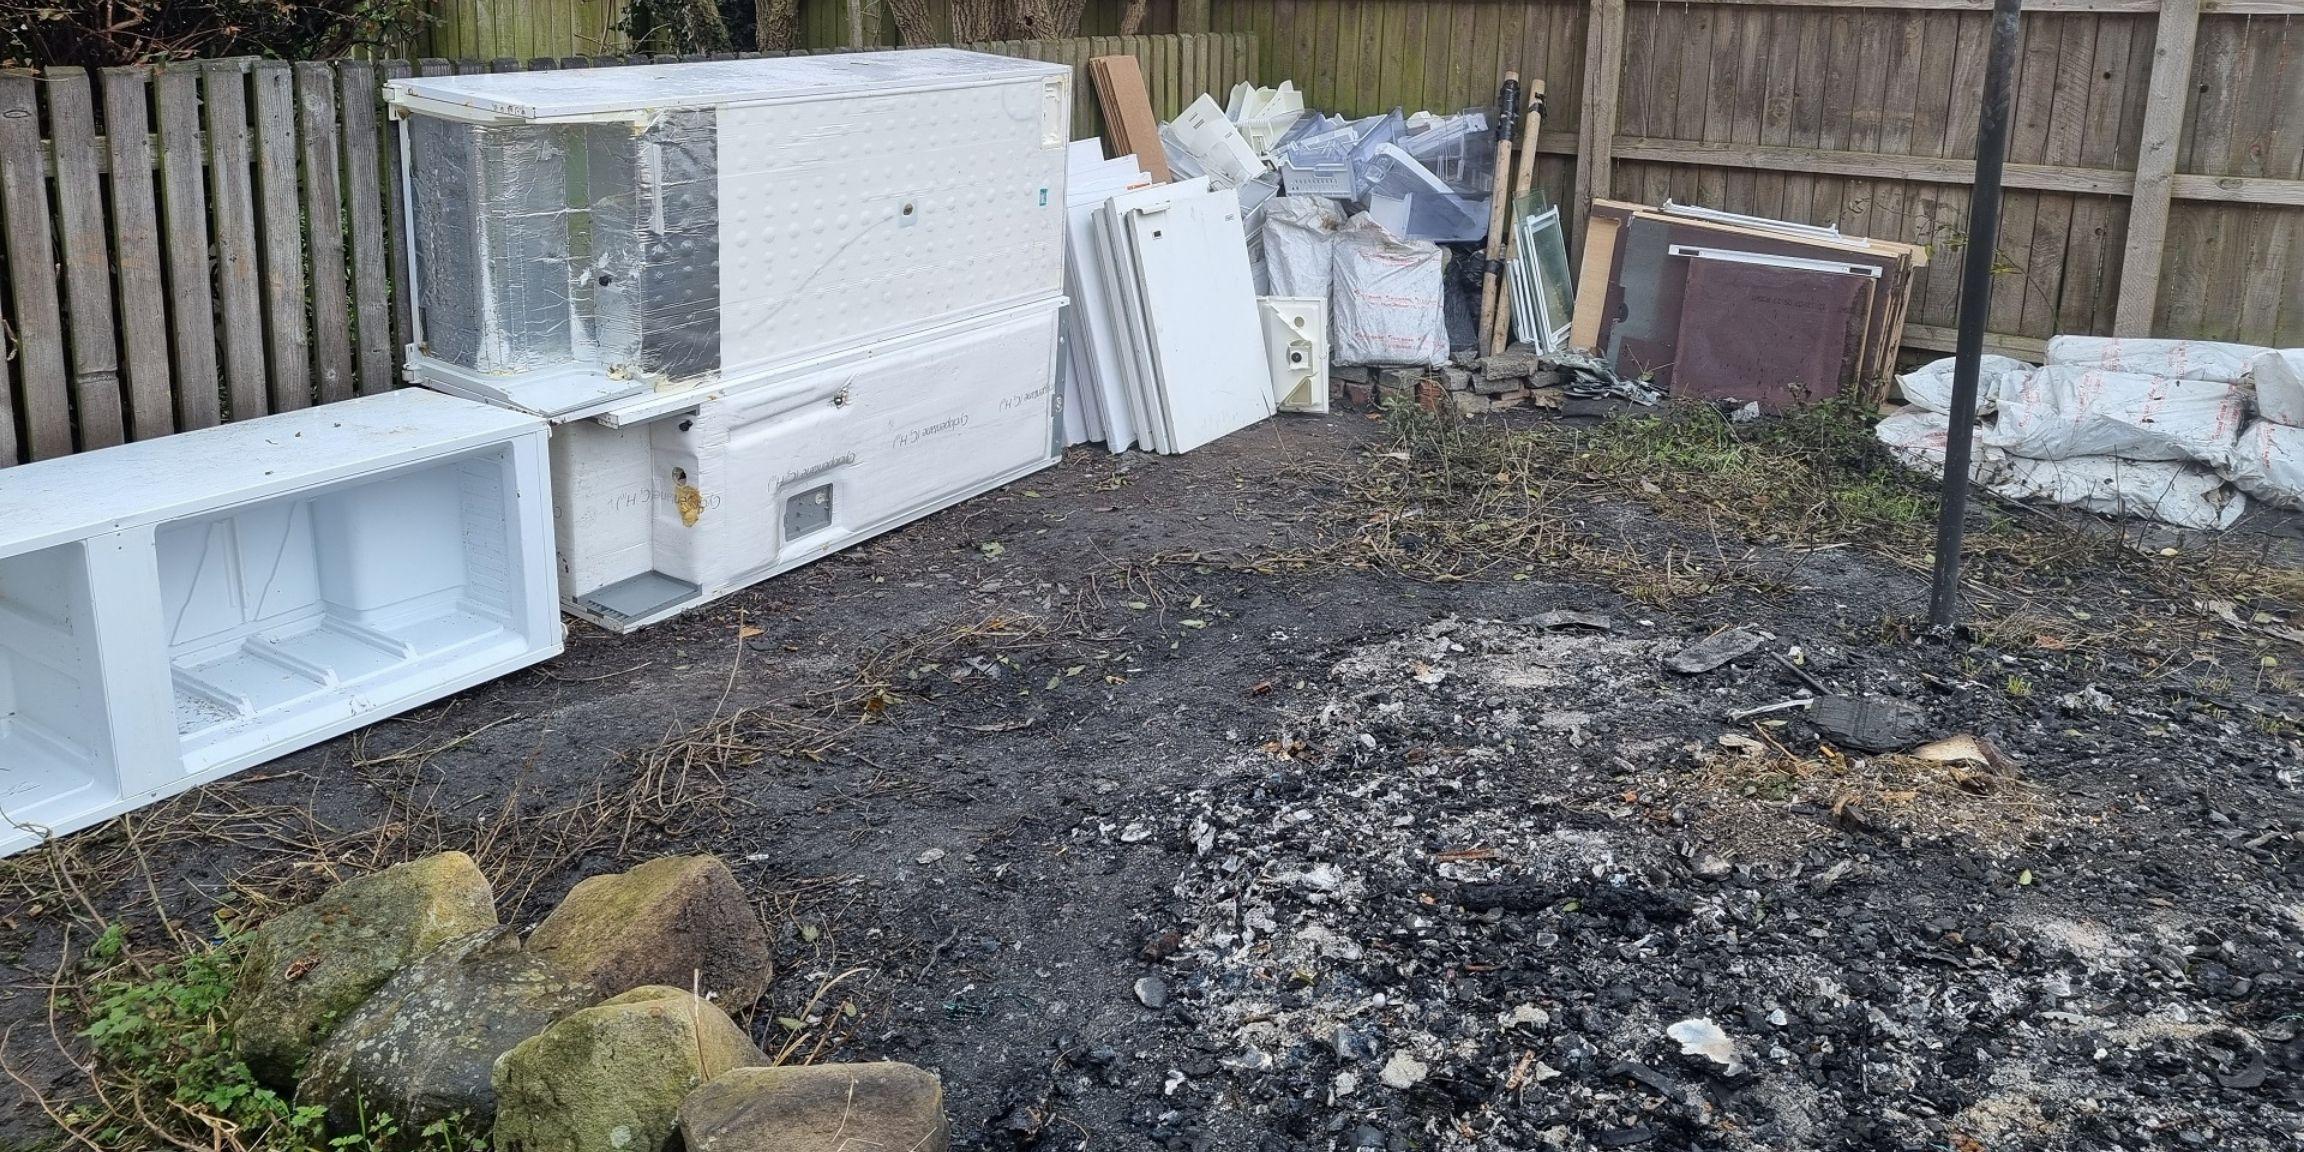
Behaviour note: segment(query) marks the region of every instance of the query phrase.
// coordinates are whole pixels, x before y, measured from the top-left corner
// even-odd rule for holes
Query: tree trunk
[[[1120,35],[1131,36],[1139,34],[1147,12],[1148,0],[1127,0],[1120,22]]]
[[[798,0],[755,0],[756,38],[756,50],[763,52],[787,51],[798,46]]]

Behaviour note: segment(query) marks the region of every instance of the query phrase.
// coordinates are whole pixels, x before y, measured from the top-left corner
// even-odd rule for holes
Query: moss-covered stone
[[[495,1145],[498,1152],[662,1152],[674,1137],[676,1109],[688,1095],[704,1083],[732,1069],[766,1064],[765,1056],[722,1010],[681,989],[648,985],[570,1015],[513,1048],[495,1063],[494,1086],[497,1101]]]
[[[949,1136],[938,1078],[912,1065],[891,1062],[735,1069],[711,1081],[687,1097],[676,1117],[686,1152],[762,1152],[770,1149],[797,1152],[832,1152],[849,1149],[887,1149],[905,1152],[947,1152]]]
[[[497,925],[491,885],[470,857],[458,851],[404,863],[337,885],[312,902],[279,915],[252,933],[231,1003],[232,1032],[238,1052],[260,1079],[279,1087],[291,1086],[308,1054],[340,1020],[408,964],[445,941]]]
[[[449,1120],[462,1132],[487,1132],[494,1119],[493,1069],[500,1056],[563,1017],[601,1001],[600,991],[524,951],[512,929],[500,928],[450,942],[407,966],[349,1015],[312,1053],[297,1089],[297,1103],[326,1108],[329,1128],[340,1133],[375,1127],[377,1116],[389,1115],[405,1145],[413,1145],[426,1124]]]
[[[753,1003],[764,992],[771,968],[770,942],[742,887],[725,863],[715,856],[661,857],[623,873],[591,877],[579,883],[528,938],[527,949],[554,962],[571,975],[613,993],[650,984],[699,990],[733,1012]]]

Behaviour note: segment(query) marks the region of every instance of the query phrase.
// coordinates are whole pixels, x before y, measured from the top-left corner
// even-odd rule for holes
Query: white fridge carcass
[[[549,658],[562,647],[552,582],[545,423],[535,417],[414,388],[0,470],[0,856]]]
[[[621,632],[663,618],[1056,462],[1061,445],[1056,332],[1063,291],[1071,69],[1062,65],[943,49],[761,60],[403,79],[388,88],[405,146],[416,329],[406,364],[411,381],[552,419],[562,603],[569,611]]]

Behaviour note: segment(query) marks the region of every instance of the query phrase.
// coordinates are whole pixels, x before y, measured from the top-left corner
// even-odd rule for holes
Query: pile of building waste
[[[2217,342],[2062,336],[2048,342],[2045,364],[2036,366],[1999,355],[1982,360],[1971,480],[1997,494],[2017,500],[2042,500],[2111,515],[2144,517],[2185,528],[2223,530],[2240,520],[2251,496],[2281,508],[2304,509],[2304,349],[2275,350]],[[1942,359],[1898,378],[1907,407],[1881,420],[1876,434],[1905,464],[1941,476],[1952,415],[1952,359]]]

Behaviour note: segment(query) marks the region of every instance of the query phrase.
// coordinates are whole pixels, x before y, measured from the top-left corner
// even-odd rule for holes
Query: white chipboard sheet
[[[562,424],[553,439],[564,604],[571,612],[619,632],[637,629],[839,550],[1056,463],[1061,452],[1055,380],[1059,301],[1050,301],[857,351],[765,385],[694,399],[687,408],[613,427],[602,421]]]
[[[1133,249],[1137,285],[1167,436],[1166,452],[1184,453],[1272,415],[1275,411],[1237,197],[1226,190],[1177,196],[1163,206],[1129,206],[1116,211]]]
[[[0,472],[0,855],[28,847],[550,657],[562,648],[554,595],[544,421],[425,390],[405,390],[40,462]]]

